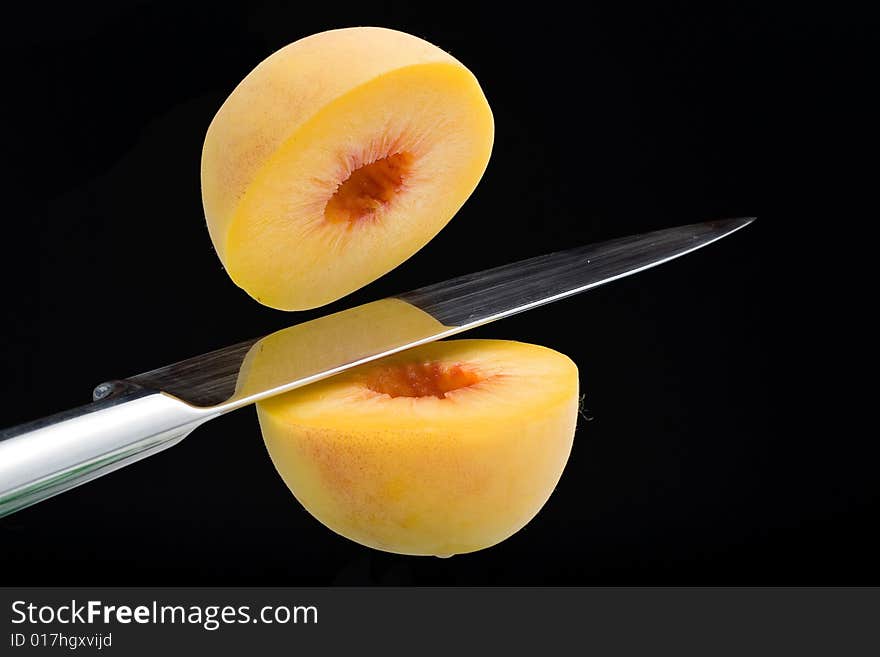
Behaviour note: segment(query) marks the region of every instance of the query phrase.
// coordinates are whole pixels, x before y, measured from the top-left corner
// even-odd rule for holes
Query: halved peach
[[[427,243],[461,207],[480,180],[490,156],[494,132],[492,112],[475,77],[464,65],[438,47],[411,35],[387,29],[364,27],[321,32],[284,47],[257,66],[233,91],[210,124],[203,148],[201,173],[204,210],[214,246],[231,279],[261,303],[288,311],[317,307],[352,292],[397,266]]]
[[[327,527],[355,541],[377,549],[406,554],[446,556],[474,551],[496,544],[522,528],[544,506],[560,477],[571,450],[578,409],[578,373],[575,364],[562,354],[543,347],[515,342],[487,340],[458,340],[428,344],[348,371],[256,405],[267,449],[280,475],[303,506]]]

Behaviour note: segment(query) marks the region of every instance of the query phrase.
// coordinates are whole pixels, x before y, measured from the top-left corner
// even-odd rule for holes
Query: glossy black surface
[[[841,302],[847,286],[829,287],[825,253],[849,251],[872,211],[820,213],[812,207],[838,171],[865,147],[856,125],[863,104],[846,95],[850,85],[870,87],[866,51],[876,37],[866,22],[830,8],[745,9],[740,4],[713,3],[685,12],[667,5],[637,8],[616,3],[589,3],[575,17],[563,3],[541,3],[522,9],[447,3],[145,3],[33,3],[4,9],[4,160],[3,295],[0,346],[4,367],[2,427],[89,402],[93,386],[370,300],[540,253],[710,218],[758,215],[755,225],[698,253],[584,295],[483,327],[472,335],[540,343],[566,353],[579,364],[585,405],[570,463],[548,506],[523,531],[494,549],[444,561],[373,553],[332,534],[300,508],[272,469],[251,408],[210,422],[170,451],[0,521],[0,579],[5,584],[363,584],[367,583],[736,584],[878,584],[876,438],[848,424],[856,395],[840,410],[829,401],[850,379],[826,375],[822,366],[842,359],[830,328],[858,326]],[[280,46],[317,30],[355,24],[377,24],[409,30],[450,50],[479,76],[496,115],[496,146],[485,177],[458,217],[425,249],[381,280],[326,308],[294,317],[259,306],[231,283],[221,269],[202,221],[198,163],[205,129],[225,96],[256,63]],[[827,158],[820,150],[825,141],[842,144],[848,153]],[[822,186],[802,174],[821,173]]]

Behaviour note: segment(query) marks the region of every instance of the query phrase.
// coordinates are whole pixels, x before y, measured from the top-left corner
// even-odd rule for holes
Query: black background
[[[792,234],[816,233],[811,214],[794,208],[816,192],[798,173],[829,132],[844,133],[853,117],[835,104],[856,70],[834,63],[860,56],[873,32],[867,22],[804,7],[745,10],[740,3],[690,9],[587,3],[576,12],[546,1],[528,8],[432,3],[188,3],[30,4],[5,15],[3,230],[2,360],[5,372],[1,424],[10,425],[88,401],[94,385],[267,332],[318,314],[289,315],[259,306],[230,282],[213,252],[201,211],[198,162],[205,129],[226,95],[250,69],[276,49],[307,34],[334,27],[374,24],[410,31],[452,52],[478,75],[496,116],[496,144],[486,177],[456,219],[425,249],[381,280],[319,312],[327,312],[492,265],[606,238],[712,218],[757,214],[758,222],[727,240],[661,268],[476,331],[474,335],[536,342],[569,354],[580,366],[587,404],[568,467],[556,492],[540,515],[516,536],[484,552],[443,560],[380,554],[333,535],[296,504],[267,459],[252,408],[217,419],[168,452],[0,521],[0,566],[3,584],[878,584],[876,463],[864,449],[874,439],[837,423],[821,430],[828,380],[812,380],[800,364],[828,360],[806,332],[829,317],[820,294],[812,321],[793,322],[802,284],[792,277],[788,256],[801,253]]]

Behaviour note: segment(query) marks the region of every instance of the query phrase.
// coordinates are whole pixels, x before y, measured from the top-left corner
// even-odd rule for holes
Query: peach
[[[441,49],[414,36],[382,28],[362,27],[328,31],[302,39],[277,51],[251,71],[226,100],[211,123],[203,147],[201,173],[203,205],[212,242],[231,279],[261,303],[284,310],[302,310],[326,304],[369,283],[410,257],[442,229],[472,193],[488,164],[495,130],[491,110],[476,78],[463,64]]]
[[[557,484],[571,450],[578,409],[578,371],[572,360],[551,349],[517,342],[486,340],[457,340],[427,344],[341,373],[331,378],[258,403],[258,415],[267,449],[280,475],[303,506],[329,528],[361,544],[395,553],[446,556],[478,550],[498,543],[518,531],[541,509]]]

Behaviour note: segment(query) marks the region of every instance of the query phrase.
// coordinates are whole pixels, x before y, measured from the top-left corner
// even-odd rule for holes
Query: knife
[[[325,378],[361,364],[556,301],[675,259],[731,234],[754,221],[752,217],[711,221],[637,235],[541,256],[460,277],[330,315],[138,375],[100,384],[94,390],[92,403],[5,430],[0,431],[0,518],[174,445],[200,425],[223,414],[255,402]]]

